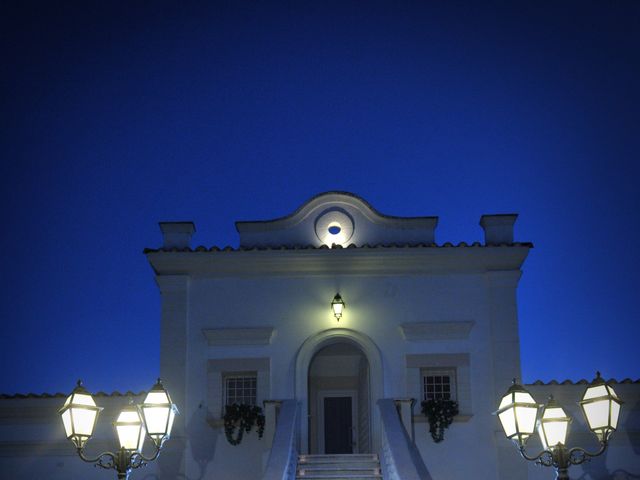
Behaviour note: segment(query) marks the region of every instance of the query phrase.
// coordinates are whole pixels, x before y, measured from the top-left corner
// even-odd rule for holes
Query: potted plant
[[[434,442],[438,443],[444,441],[444,431],[452,423],[453,419],[459,412],[457,402],[449,399],[432,399],[422,402],[422,412],[426,417],[430,426],[429,430]]]
[[[228,442],[232,445],[237,445],[241,443],[244,433],[249,433],[255,425],[259,438],[262,438],[265,426],[265,417],[262,412],[262,408],[258,406],[245,404],[235,404],[225,406],[225,413],[223,418],[224,422],[225,435]]]

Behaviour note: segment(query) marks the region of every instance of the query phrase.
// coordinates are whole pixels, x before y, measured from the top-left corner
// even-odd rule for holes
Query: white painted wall
[[[497,471],[497,461],[492,435],[494,418],[478,416],[479,412],[493,412],[497,396],[493,382],[480,379],[509,378],[519,375],[519,354],[517,341],[502,343],[498,352],[492,348],[493,330],[499,309],[487,300],[487,291],[493,287],[486,274],[477,273],[437,274],[404,276],[333,275],[252,277],[246,276],[217,278],[196,277],[189,280],[187,342],[189,346],[184,371],[177,372],[179,384],[183,375],[186,388],[182,410],[185,421],[193,426],[207,405],[207,363],[209,359],[269,357],[270,361],[270,398],[292,398],[295,394],[294,385],[296,353],[305,340],[321,332],[339,327],[360,332],[370,338],[382,354],[384,397],[404,397],[408,395],[406,358],[408,354],[467,353],[470,359],[471,420],[455,427],[463,444],[485,437],[474,449],[483,468]],[[223,472],[232,471],[238,465],[247,466],[247,449],[252,449],[251,459],[266,456],[265,442],[248,443],[237,447],[228,447],[219,429],[208,427],[189,433],[190,445],[208,443],[213,453],[211,471]],[[467,340],[409,342],[401,335],[400,324],[419,322],[473,320],[474,326]],[[209,346],[201,330],[216,327],[255,327],[271,326],[276,329],[271,344],[244,346]],[[455,442],[442,444],[437,452],[418,435],[418,444],[428,458],[455,458],[456,450],[448,448]],[[328,306],[336,291],[340,291],[347,304],[346,312],[338,324]],[[197,476],[200,467],[192,447],[188,446],[185,455],[187,473]],[[515,295],[515,281],[508,290],[504,285],[493,296],[499,301]],[[162,373],[173,390],[172,373],[170,369]],[[461,479],[472,471],[459,464]],[[168,358],[164,363],[175,369],[175,364]],[[493,363],[499,353],[501,363]],[[257,464],[255,478],[260,478]]]
[[[306,374],[295,370],[308,368],[308,363],[300,362],[299,349],[315,338],[329,338],[338,327],[343,341],[360,336],[375,359],[370,358],[372,390],[377,397],[398,398],[415,393],[415,368],[407,368],[407,356],[421,354],[465,354],[468,359],[460,387],[467,395],[467,422],[458,423],[450,435],[464,444],[474,444],[474,466],[459,466],[455,477],[434,467],[442,478],[466,478],[478,466],[498,478],[525,471],[521,465],[499,460],[494,442],[494,419],[482,413],[491,412],[506,380],[519,375],[519,346],[515,292],[528,245],[505,247],[430,247],[370,249],[262,250],[227,252],[159,252],[148,254],[163,293],[163,335],[162,374],[171,388],[180,390],[186,430],[184,456],[174,460],[192,479],[201,476],[203,463],[208,471],[251,478],[260,478],[259,464],[268,454],[268,442],[252,441],[234,448],[227,445],[214,421],[194,430],[209,407],[206,366],[211,359],[269,358],[269,397],[273,399],[298,398],[301,402],[301,419],[308,415]],[[406,219],[383,217],[355,196],[332,193],[312,199],[290,217],[270,222],[238,223],[243,247],[307,244],[322,245],[316,227],[331,210],[346,213],[353,222],[352,244],[432,242],[437,218]],[[275,334],[263,345],[208,345],[203,329],[273,327]],[[433,322],[463,322],[474,325],[468,335],[444,340],[406,339],[400,325]],[[444,442],[436,452],[419,432],[416,440],[427,462],[458,458],[457,442]],[[339,324],[332,315],[329,304],[337,291],[348,305]],[[376,409],[372,409],[372,447],[379,448],[379,422]],[[302,452],[308,448],[307,425],[303,421],[298,442]],[[193,445],[207,444],[209,458],[198,458]],[[253,473],[242,470],[250,464]]]
[[[270,451],[273,429],[268,428],[263,439],[250,432],[239,447],[227,444],[220,420],[222,365],[232,365],[232,371],[249,366],[258,373],[258,401],[295,398],[300,401],[302,420],[307,419],[307,368],[317,349],[336,341],[355,343],[368,356],[372,407],[378,398],[420,397],[419,371],[434,359],[464,359],[456,365],[463,412],[446,433],[442,444],[432,442],[417,399],[412,420],[416,443],[434,480],[551,478],[549,473],[529,468],[502,434],[492,413],[512,378],[521,376],[516,296],[521,266],[528,252],[529,244],[496,245],[512,238],[513,215],[483,217],[485,228],[498,228],[500,232],[486,231],[486,246],[425,246],[377,248],[307,249],[284,248],[229,251],[149,251],[161,297],[161,376],[180,409],[172,439],[158,461],[136,478],[201,480],[260,479]],[[64,438],[56,409],[63,399],[0,399],[0,471],[16,473],[11,478],[108,478],[102,473],[78,461]],[[336,206],[348,213],[354,221],[353,241],[359,246],[388,242],[409,243],[432,241],[436,218],[406,219],[382,217],[359,198],[335,193],[315,198],[290,217],[272,222],[238,224],[244,246],[321,244],[314,230],[319,217]],[[640,474],[638,450],[640,384],[620,385],[620,395],[627,400],[621,426],[627,434],[616,435],[604,464],[608,472]],[[558,399],[577,401],[576,387],[536,386],[531,389],[537,397],[554,390]],[[164,227],[172,236],[167,244],[187,245],[194,229],[184,223],[178,228]],[[333,317],[329,304],[338,291],[347,304],[340,323]],[[375,451],[381,442],[378,409],[372,408],[371,443]],[[585,480],[601,479],[604,471],[596,462],[584,468]],[[298,447],[306,452],[308,425],[301,420]],[[357,381],[358,369],[345,369]],[[416,364],[416,358],[425,358],[425,365]],[[94,443],[108,436],[102,431]],[[19,456],[30,451],[27,462]]]

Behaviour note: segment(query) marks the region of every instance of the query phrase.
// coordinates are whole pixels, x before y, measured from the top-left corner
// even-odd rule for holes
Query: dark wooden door
[[[324,422],[325,454],[349,454],[353,453],[352,438],[352,397],[324,397]]]

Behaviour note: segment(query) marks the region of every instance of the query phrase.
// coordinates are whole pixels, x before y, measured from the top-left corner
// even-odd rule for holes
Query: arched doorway
[[[351,342],[343,341],[327,345],[316,352],[309,366],[308,379],[309,443],[309,453],[330,454],[370,453],[371,449],[370,442],[370,414],[369,363],[361,349]]]
[[[379,447],[380,427],[376,404],[377,399],[383,398],[382,360],[379,350],[369,337],[359,332],[347,329],[330,329],[308,338],[301,347],[296,358],[296,398],[300,402],[301,416],[299,449],[301,453],[325,453],[327,447],[331,451],[347,449],[345,435],[349,438],[354,453],[378,452]],[[336,446],[336,436],[342,437]]]

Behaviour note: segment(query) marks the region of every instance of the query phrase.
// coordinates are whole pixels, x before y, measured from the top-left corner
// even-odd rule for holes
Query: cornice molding
[[[526,258],[529,250],[528,246],[488,248],[446,248],[438,249],[416,248],[398,248],[381,250],[355,249],[276,250],[254,251],[237,251],[232,253],[210,252],[166,252],[146,253],[149,261],[157,274],[162,277],[169,276],[177,278],[159,284],[162,288],[187,288],[185,284],[176,279],[186,275],[215,277],[236,276],[284,275],[306,275],[364,274],[368,275],[472,273],[491,273],[490,281],[495,282],[497,278],[495,270],[504,271],[514,270],[510,278],[520,275],[519,269]]]

